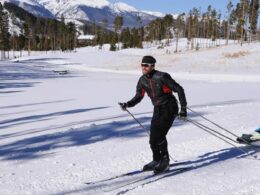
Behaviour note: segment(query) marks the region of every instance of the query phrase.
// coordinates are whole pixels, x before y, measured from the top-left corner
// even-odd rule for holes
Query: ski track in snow
[[[259,193],[260,162],[245,156],[238,150],[193,126],[177,119],[168,134],[169,150],[172,157],[183,163],[170,168],[170,172],[160,175],[154,176],[150,173],[143,173],[88,185],[86,183],[107,179],[125,173],[140,170],[144,164],[151,160],[151,155],[147,134],[128,114],[121,111],[118,107],[118,101],[126,101],[133,97],[140,73],[135,70],[136,66],[130,68],[129,63],[120,70],[119,65],[132,58],[136,61],[141,59],[135,54],[125,55],[124,51],[113,53],[93,51],[87,48],[66,56],[49,54],[49,56],[42,54],[23,58],[15,62],[0,62],[0,163],[0,194],[178,194],[235,194],[239,195],[250,194],[255,195]],[[259,126],[260,98],[259,77],[255,74],[251,77],[252,70],[246,72],[243,63],[244,59],[237,59],[236,63],[240,66],[235,74],[221,71],[208,73],[207,61],[211,61],[212,50],[196,54],[205,56],[203,65],[207,71],[201,73],[195,68],[195,74],[185,72],[186,67],[175,72],[175,69],[162,65],[162,69],[169,70],[173,76],[185,89],[189,106],[194,110],[220,124],[238,135],[245,133],[250,133]],[[148,129],[152,115],[152,105],[147,95],[140,104],[131,110],[140,122]],[[248,147],[237,145],[243,149],[259,156],[260,148]],[[213,128],[196,114],[189,112],[189,117]],[[87,66],[83,61],[87,55],[90,62],[100,62],[99,66],[95,67]],[[159,60],[170,61],[172,56],[158,55]],[[259,43],[244,49],[259,51]],[[226,47],[225,51],[236,52],[236,47]],[[247,61],[252,64],[257,57],[249,56]],[[63,71],[68,70],[69,74],[61,75],[53,71]],[[104,59],[96,59],[96,55],[102,55]],[[255,66],[256,74],[259,67]],[[112,69],[107,69],[110,63]],[[216,55],[222,52],[216,51]]]

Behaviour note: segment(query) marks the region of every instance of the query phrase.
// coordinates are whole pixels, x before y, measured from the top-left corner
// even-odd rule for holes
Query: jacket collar
[[[156,71],[154,68],[150,73],[145,75],[148,79],[151,79],[155,73]]]

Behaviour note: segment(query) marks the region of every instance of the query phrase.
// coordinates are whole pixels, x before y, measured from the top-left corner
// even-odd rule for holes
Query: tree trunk
[[[179,32],[177,32],[176,36],[177,34],[176,39],[176,48],[175,52],[178,53],[178,44],[179,36]]]

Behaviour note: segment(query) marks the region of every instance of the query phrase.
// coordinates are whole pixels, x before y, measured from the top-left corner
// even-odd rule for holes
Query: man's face
[[[141,64],[142,70],[143,75],[147,75],[148,74],[154,69],[154,65],[152,64]]]

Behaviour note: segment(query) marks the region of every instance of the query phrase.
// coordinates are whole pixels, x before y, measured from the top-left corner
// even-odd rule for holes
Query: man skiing
[[[153,154],[153,159],[150,163],[146,164],[143,168],[144,171],[148,171],[152,170],[156,173],[167,171],[169,168],[169,160],[168,145],[167,141],[166,136],[168,132],[171,127],[174,120],[178,115],[178,110],[179,110],[177,101],[172,92],[177,92],[181,106],[179,114],[180,117],[187,117],[187,113],[186,108],[187,104],[185,94],[183,89],[178,83],[173,80],[169,74],[155,70],[156,59],[151,56],[144,56],[141,65],[143,74],[140,78],[137,85],[135,97],[129,101],[125,103],[119,103],[122,109],[125,110],[129,107],[133,107],[141,101],[146,92],[151,99],[154,106],[153,116],[151,122],[149,143]]]

